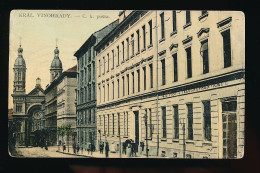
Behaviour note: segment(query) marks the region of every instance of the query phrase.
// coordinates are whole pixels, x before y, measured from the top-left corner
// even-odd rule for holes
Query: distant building
[[[18,56],[15,61],[13,71],[14,69],[14,88],[12,96],[13,98],[13,124],[16,130],[14,136],[15,136],[16,146],[23,146],[36,145],[34,132],[41,129],[41,120],[42,116],[41,109],[41,103],[44,99],[45,95],[44,96],[44,91],[41,87],[41,82],[40,78],[36,78],[36,85],[34,89],[28,94],[26,94],[26,64],[22,54],[23,52],[21,45],[18,49]]]
[[[65,134],[64,138],[63,142],[67,143],[68,141],[70,144],[70,146],[72,146],[72,142],[75,138],[76,130],[76,110],[75,101],[76,95],[75,90],[77,87],[77,67],[76,65],[62,73],[57,80],[57,127],[59,127],[63,125],[71,125],[71,130],[73,131],[73,135],[69,136],[69,140],[67,140],[67,136]],[[62,137],[60,135],[58,140],[62,141]]]
[[[243,158],[244,150],[245,95],[245,22],[244,15],[238,12],[196,11],[132,11],[126,10],[119,13],[120,23],[95,46],[97,66],[97,130],[101,132],[98,140],[108,141],[113,151],[122,153],[125,147],[124,142],[131,139],[138,147],[138,154],[146,155],[148,150],[148,155],[179,158]]]
[[[118,19],[100,30],[92,34],[81,47],[77,51],[74,56],[78,57],[77,58],[77,70],[78,74],[77,79],[77,100],[76,104],[77,108],[76,107],[77,113],[77,141],[80,145],[80,147],[87,149],[88,144],[94,144],[96,147],[96,139],[97,135],[96,126],[96,57],[95,59],[96,54],[94,48],[97,43],[118,24]]]
[[[51,145],[56,145],[57,139],[57,87],[58,83],[57,80],[62,73],[62,63],[59,57],[59,50],[57,46],[56,49],[54,51],[54,58],[51,64],[50,73],[50,84],[46,86],[46,88],[44,92],[45,94],[45,116],[44,114],[45,120],[45,126],[46,128],[49,132],[49,137],[48,141],[50,144]]]

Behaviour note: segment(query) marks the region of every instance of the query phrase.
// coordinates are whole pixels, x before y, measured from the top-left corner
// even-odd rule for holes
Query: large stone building
[[[100,41],[96,46],[97,56],[97,130],[100,130],[100,140],[109,142],[111,150],[122,153],[123,147],[122,143],[131,138],[138,146],[138,153],[146,154],[146,148],[150,156],[155,155],[178,158],[242,158],[244,153],[245,91],[245,21],[243,13],[237,12],[195,11],[126,11],[121,12],[119,18],[119,25]]]
[[[30,93],[26,94],[26,64],[22,54],[23,52],[21,45],[18,49],[18,56],[15,61],[13,71],[14,69],[14,82],[13,87],[14,87],[12,96],[13,98],[13,125],[16,129],[14,133],[16,143],[15,146],[29,146],[36,145],[35,136],[34,132],[41,129],[42,124],[41,117],[42,119],[41,107],[41,103],[44,99],[45,95],[40,83],[41,82],[40,78],[36,78],[36,85],[34,89]]]
[[[68,141],[66,135],[64,136],[66,139],[65,143],[70,141],[70,146],[72,146],[73,137],[75,137],[76,129],[76,110],[75,101],[76,95],[75,90],[77,87],[77,67],[76,65],[62,73],[57,80],[57,127],[59,127],[63,125],[71,125],[71,129],[74,135],[70,135]],[[62,141],[62,137],[60,135],[58,140]]]
[[[50,144],[51,145],[55,145],[57,141],[57,80],[62,73],[62,63],[60,59],[59,58],[59,50],[57,46],[56,49],[54,51],[54,58],[51,64],[50,73],[50,84],[47,85],[45,91],[44,90],[45,96],[45,106],[44,104],[45,110],[44,109],[45,116],[45,127],[49,132],[49,137],[48,141]]]
[[[77,58],[77,70],[78,74],[77,79],[77,99],[76,104],[77,108],[77,140],[81,148],[87,149],[88,144],[92,144],[96,145],[96,138],[97,134],[96,127],[96,62],[94,46],[108,33],[118,24],[118,19],[110,24],[98,31],[92,34],[80,48],[76,52],[74,56],[78,57]]]

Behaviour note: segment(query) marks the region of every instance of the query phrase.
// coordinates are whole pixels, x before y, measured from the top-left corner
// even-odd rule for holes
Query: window
[[[95,122],[96,112],[95,114],[96,111],[94,107],[93,112],[93,123],[95,123]]]
[[[99,85],[99,103],[101,103],[101,87]]]
[[[120,62],[119,57],[119,52],[120,54],[119,50],[119,46],[117,46],[117,60],[118,58],[117,63],[119,66],[119,60]]]
[[[91,109],[88,110],[88,117],[89,115],[88,119],[89,117],[89,123],[91,123]]]
[[[88,68],[88,80],[90,83],[91,79],[91,65],[89,65]]]
[[[145,24],[142,28],[143,32],[143,49],[147,48],[146,47],[146,37]]]
[[[124,40],[122,43],[122,58],[124,62]]]
[[[123,75],[122,79],[123,91],[123,96],[125,96],[125,79]]]
[[[149,29],[150,37],[149,41],[150,39],[150,45],[152,45],[152,20],[151,20],[147,23],[149,24]]]
[[[174,105],[173,108],[173,112],[174,126],[174,137],[175,139],[179,139],[179,120],[178,109],[178,105]]]
[[[89,49],[88,52],[88,60],[90,63],[91,59],[91,49]]]
[[[110,62],[109,56],[109,52],[107,55],[107,65],[108,63],[107,71],[109,71],[109,60]]]
[[[127,95],[129,95],[129,74],[127,74]]]
[[[103,66],[104,64],[103,74],[105,74],[105,57],[103,57]]]
[[[175,9],[172,13],[172,17],[173,27],[172,25],[173,28],[173,32],[177,30],[176,16],[176,12]]]
[[[132,51],[132,56],[134,56],[134,34],[132,34],[131,37]]]
[[[126,39],[127,43],[127,59],[129,59],[129,38]]]
[[[128,137],[128,112],[126,112],[126,134]]]
[[[22,104],[18,103],[16,105],[16,112],[22,112]]]
[[[203,60],[203,74],[207,73],[209,72],[209,68],[208,55],[208,40],[204,40],[206,41],[201,42],[201,52]]]
[[[187,78],[191,78],[192,76],[192,68],[191,53],[191,47],[184,49],[186,50],[187,60]]]
[[[103,89],[104,93],[103,98],[103,102],[105,102],[105,85],[103,85]]]
[[[162,138],[166,138],[166,132],[167,134],[166,129],[166,108],[164,105],[162,108],[161,106],[162,114]]]
[[[93,100],[95,100],[95,83],[93,86]]]
[[[112,99],[114,99],[114,82],[112,82]]]
[[[201,102],[203,103],[204,113],[203,111],[204,125],[204,138],[208,141],[212,140],[211,139],[211,112],[210,101],[209,100]]]
[[[173,75],[174,81],[173,79],[174,82],[178,81],[178,74],[177,61],[178,63],[177,58],[177,53],[176,53],[172,55],[173,59]]]
[[[114,67],[114,50],[112,50],[112,70]]]
[[[161,39],[164,39],[165,37],[165,32],[164,19],[164,13],[162,13],[160,14],[161,22]]]
[[[188,9],[186,12],[186,25],[190,23],[190,11]]]
[[[230,30],[227,30],[221,33],[223,38],[223,43],[224,59],[224,68],[230,67],[231,65],[231,49],[230,34]]]
[[[134,76],[134,72],[132,72],[132,93],[134,93],[135,87],[135,83],[134,80],[135,82]]]
[[[188,126],[187,124],[188,132],[188,138],[189,140],[193,140],[193,105],[190,103],[191,104],[187,104],[188,116],[187,114],[188,122]]]
[[[141,52],[140,51],[140,37],[139,30],[136,31],[137,37],[137,53]]]
[[[101,74],[101,61],[99,59],[99,77]]]
[[[92,62],[93,72],[93,77],[91,78],[95,79],[95,62]]]
[[[144,81],[144,90],[146,90],[146,67],[143,67]]]
[[[120,86],[119,79],[117,79],[118,87],[118,99],[120,96]]]
[[[162,61],[161,59],[162,71],[162,85],[165,85],[166,83],[166,78],[165,74],[166,76],[165,71],[165,59],[163,59]]]
[[[103,123],[104,135],[106,134],[105,121],[105,115],[103,115]]]
[[[124,125],[124,136],[126,136],[126,113],[124,111],[123,115]]]
[[[147,123],[148,127],[148,138],[151,138],[152,136],[152,113],[151,109],[149,109],[148,120],[148,125]]]
[[[138,84],[138,92],[140,92],[140,70],[137,70],[138,79],[137,83],[138,81],[137,86]]]
[[[109,101],[109,82],[107,85],[107,101]]]
[[[109,136],[109,117],[110,117],[108,113],[107,118],[107,133]]]
[[[120,113],[118,113],[118,136],[120,136]]]
[[[149,65],[150,71],[150,88],[153,88],[153,64],[151,64]]]
[[[91,85],[89,85],[88,88],[88,100],[91,100]]]
[[[114,129],[115,125],[115,121],[114,114],[112,114],[112,132],[113,136],[115,134],[114,131],[115,133]]]

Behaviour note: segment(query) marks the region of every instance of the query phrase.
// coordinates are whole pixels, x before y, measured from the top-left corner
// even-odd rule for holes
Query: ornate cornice
[[[198,38],[199,37],[204,33],[209,33],[209,30],[211,29],[207,28],[201,28],[197,34]]]
[[[217,23],[217,26],[218,28],[223,26],[231,22],[232,21],[232,17],[229,17]]]
[[[184,44],[186,44],[190,42],[191,40],[192,42],[193,37],[191,36],[186,36],[188,37],[181,42]]]

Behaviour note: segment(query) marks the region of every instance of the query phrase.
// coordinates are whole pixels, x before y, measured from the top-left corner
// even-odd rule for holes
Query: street
[[[51,146],[53,147],[48,147],[48,150],[46,150],[43,148],[39,147],[21,148],[15,148],[16,152],[18,156],[14,155],[14,157],[26,157],[30,158],[34,157],[38,158],[42,157],[46,158],[50,157],[57,158],[83,158],[82,156],[70,155],[57,152],[57,146]]]

